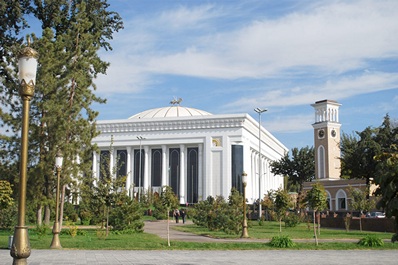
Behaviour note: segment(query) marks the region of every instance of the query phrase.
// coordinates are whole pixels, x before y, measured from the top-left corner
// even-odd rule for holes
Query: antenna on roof
[[[175,97],[172,98],[174,99],[170,101],[170,104],[175,105],[180,105],[180,103],[181,103],[183,99],[182,98],[178,98],[178,99]]]

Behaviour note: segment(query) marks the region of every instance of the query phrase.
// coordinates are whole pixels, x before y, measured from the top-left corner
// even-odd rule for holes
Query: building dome
[[[134,115],[128,118],[129,119],[137,119],[158,118],[167,118],[184,117],[201,116],[212,115],[211,113],[201,110],[193,108],[178,106],[180,105],[175,105],[177,106],[173,106],[151,109],[147,110]]]

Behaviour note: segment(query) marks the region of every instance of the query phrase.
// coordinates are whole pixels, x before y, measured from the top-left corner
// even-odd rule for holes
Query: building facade
[[[228,199],[232,186],[242,192],[242,174],[244,170],[248,175],[248,180],[246,192],[249,203],[256,201],[259,197],[263,198],[265,193],[269,190],[283,187],[283,177],[273,175],[270,171],[270,162],[279,159],[289,150],[248,114],[231,114],[213,115],[205,111],[180,106],[181,100],[170,102],[171,106],[144,111],[124,120],[116,120],[98,121],[96,125],[101,134],[92,140],[97,145],[101,151],[93,154],[93,172],[95,179],[100,180],[103,174],[110,174],[114,177],[126,176],[126,186],[131,197],[148,192],[160,192],[162,187],[166,185],[171,186],[178,197],[181,204],[194,203],[205,199],[209,196],[216,196],[221,195]],[[261,132],[261,151],[258,150],[260,130]],[[257,175],[261,166],[262,176]],[[110,162],[108,166],[104,163],[108,158]]]

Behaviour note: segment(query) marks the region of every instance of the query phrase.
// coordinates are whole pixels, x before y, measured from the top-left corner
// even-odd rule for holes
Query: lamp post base
[[[243,222],[243,225],[241,238],[249,238],[247,226],[247,224],[246,217]]]
[[[52,229],[53,237],[50,247],[52,249],[60,249],[62,248],[59,237],[60,229],[60,227],[59,222],[54,222],[53,231]]]
[[[31,254],[31,250],[28,235],[28,227],[26,226],[15,226],[14,235],[12,244],[10,252],[10,255],[14,258],[13,263],[15,265],[23,265],[27,264],[27,259],[30,255]]]

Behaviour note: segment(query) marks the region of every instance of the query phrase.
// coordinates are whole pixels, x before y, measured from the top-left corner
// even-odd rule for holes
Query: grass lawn
[[[171,237],[171,247],[167,247],[167,241],[151,234],[142,233],[134,234],[120,234],[112,233],[105,239],[98,238],[96,229],[89,229],[85,230],[81,229],[81,233],[73,238],[65,233],[60,235],[61,246],[65,249],[93,249],[144,250],[164,250],[166,249],[193,250],[258,250],[275,249],[267,243],[259,242],[207,243],[185,242],[174,241]],[[252,222],[249,228],[249,234],[251,238],[267,239],[279,234],[279,224],[275,222],[265,222],[263,226],[259,226],[257,222]],[[320,243],[318,247],[313,243],[298,243],[293,249],[336,249],[340,250],[353,249],[371,249],[368,247],[364,247],[360,246],[355,243],[344,243],[334,242],[332,243]],[[347,232],[340,230],[322,229],[320,239],[343,238],[352,238],[359,239],[372,232],[363,232],[355,231]],[[48,229],[46,235],[39,237],[35,230],[31,229],[29,232],[29,238],[32,249],[48,249],[52,239],[51,229]],[[282,228],[282,235],[288,235],[294,239],[312,239],[312,230],[308,230],[307,225],[303,224],[293,228]],[[178,226],[178,229],[195,233],[209,235],[214,237],[227,238],[237,238],[240,236],[233,236],[218,232],[216,233],[210,232],[193,225],[186,225],[182,226]],[[11,233],[5,230],[0,230],[0,248],[5,249],[8,247],[8,237]],[[398,244],[387,243],[382,247],[373,247],[372,249],[391,249],[398,250]],[[391,233],[372,233],[383,239],[390,239],[392,235]]]
[[[284,223],[282,223],[282,233],[279,232],[279,223],[266,221],[261,227],[257,221],[249,222],[248,233],[251,238],[262,239],[270,239],[275,236],[282,235],[287,235],[294,239],[313,239],[313,229],[312,222],[309,227],[306,223],[302,223],[295,227],[284,228]],[[375,235],[380,238],[390,240],[393,234],[389,233],[374,232],[354,230],[347,232],[345,230],[335,229],[321,228],[321,234],[317,237],[320,239],[360,239],[369,234]],[[204,228],[193,225],[185,225],[176,227],[177,230],[203,235],[205,235],[216,238],[239,238],[241,235],[230,235],[223,233],[225,232],[210,231]]]

